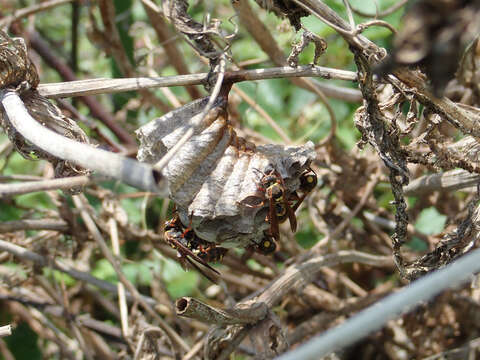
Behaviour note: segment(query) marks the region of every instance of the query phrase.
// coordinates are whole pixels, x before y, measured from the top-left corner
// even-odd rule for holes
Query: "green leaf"
[[[414,236],[411,241],[410,241],[405,245],[413,250],[420,252],[426,252],[424,251],[428,250],[428,246],[424,241],[419,238]]]
[[[446,221],[447,217],[439,213],[434,207],[430,207],[423,210],[420,214],[414,227],[420,232],[426,235],[432,235],[440,233],[443,231]]]
[[[62,282],[68,287],[73,286],[76,282],[76,280],[67,274],[64,273],[56,270],[54,270],[53,273],[54,278],[60,283]]]
[[[101,279],[107,281],[114,283],[117,282],[117,277],[115,272],[112,266],[109,261],[105,259],[101,259],[96,262],[95,267],[92,271],[91,273],[92,275]]]
[[[177,298],[179,297],[192,295],[194,291],[197,287],[199,280],[199,276],[196,272],[192,270],[188,271],[184,271],[178,263],[172,260],[168,259],[166,261],[165,259],[162,275],[166,283],[167,291],[172,298]]]
[[[136,285],[150,285],[153,279],[152,275],[151,270],[147,265],[142,262],[138,262],[132,263],[125,264],[122,268],[126,277],[127,277],[129,281]]]
[[[316,244],[320,239],[318,235],[315,231],[313,227],[314,226],[303,226],[295,235],[295,237],[300,246],[304,248],[310,248]]]

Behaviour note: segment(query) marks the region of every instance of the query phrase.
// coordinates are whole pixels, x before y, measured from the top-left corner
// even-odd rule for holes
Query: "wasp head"
[[[316,187],[317,183],[317,176],[315,172],[313,170],[309,169],[301,175],[300,180],[300,189],[303,193],[307,193],[310,192]]]
[[[265,235],[263,239],[262,239],[260,243],[256,245],[256,250],[262,254],[264,255],[268,255],[274,252],[276,248],[276,244],[272,237],[270,235],[266,234]]]
[[[267,197],[276,203],[282,202],[283,200],[284,195],[285,191],[283,187],[278,183],[277,182],[272,185],[266,189]]]

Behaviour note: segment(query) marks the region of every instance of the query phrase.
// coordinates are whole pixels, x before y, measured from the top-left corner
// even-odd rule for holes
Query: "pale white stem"
[[[0,326],[0,337],[3,337],[8,336],[12,334],[12,329],[11,325],[8,325],[4,326]]]
[[[120,313],[121,324],[123,336],[127,338],[129,334],[128,319],[128,309],[126,299],[126,294],[124,285],[120,282],[117,283],[118,293],[118,297]],[[113,217],[110,217],[108,225],[109,223],[110,234],[112,245],[113,254],[119,259],[120,254],[120,250],[118,234],[118,229],[116,221]]]
[[[72,140],[58,134],[41,125],[30,115],[22,101],[16,92],[11,90],[0,90],[0,101],[10,122],[21,135],[27,140],[39,148],[60,159],[70,161],[87,169],[93,170],[99,173],[119,180],[137,188],[158,193],[159,189],[157,182],[161,176],[151,166],[117,154],[96,148],[90,145]]]

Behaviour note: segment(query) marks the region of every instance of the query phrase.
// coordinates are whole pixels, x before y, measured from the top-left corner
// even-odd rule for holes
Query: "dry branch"
[[[142,0],[142,3],[145,10],[155,31],[160,43],[164,48],[169,62],[175,68],[179,75],[189,74],[190,72],[186,63],[185,63],[183,55],[172,40],[175,35],[169,30],[161,12],[157,5],[150,0]],[[202,97],[200,90],[193,86],[186,86],[186,88],[193,100]]]
[[[174,342],[186,351],[188,351],[188,346],[178,334],[161,318],[147,301],[143,297],[136,288],[126,277],[117,259],[112,254],[95,223],[87,210],[88,200],[83,196],[74,196],[73,199],[75,206],[80,210],[80,214],[87,228],[98,245],[106,259],[110,262],[122,284],[127,288],[132,297],[145,309],[147,313],[153,317],[158,322],[162,328]]]
[[[435,191],[453,191],[472,187],[478,184],[480,180],[480,175],[475,173],[475,174],[462,169],[457,169],[455,170],[447,171],[423,176],[412,181],[406,186],[404,188],[405,195],[410,196],[416,196],[431,193]]]
[[[4,222],[0,222],[0,233],[11,232],[22,230],[51,230],[64,232],[68,231],[69,227],[67,223],[63,220],[47,219],[23,219],[25,220],[10,221]]]
[[[115,285],[97,278],[86,272],[80,271],[66,264],[62,261],[54,259],[50,260],[39,254],[26,249],[23,247],[1,240],[0,241],[0,250],[5,251],[23,260],[30,261],[37,265],[44,267],[50,267],[54,269],[65,273],[75,279],[86,282],[112,294],[117,294],[117,288]],[[153,306],[156,305],[156,301],[149,297],[142,295],[143,300]],[[130,293],[127,293],[127,300],[132,301],[133,297]]]
[[[71,81],[62,83],[40,84],[38,88],[39,93],[47,98],[68,97],[123,92],[144,89],[176,86],[201,85],[205,84],[208,78],[208,73],[199,73],[197,74],[169,76],[156,78],[146,77],[118,79],[94,79]],[[251,81],[268,79],[298,77],[320,77],[326,79],[335,79],[349,81],[357,81],[356,73],[350,71],[309,65],[292,68],[293,67],[281,67],[251,70],[229,71],[225,73],[225,82],[232,82]]]
[[[3,17],[0,21],[0,28],[9,27],[11,23],[18,20],[36,13],[43,11],[45,11],[57,6],[73,2],[78,0],[51,0],[20,9],[13,14],[8,16]]]
[[[310,359],[312,360],[320,358],[336,350],[345,348],[363,338],[372,332],[379,329],[391,319],[395,318],[405,312],[410,311],[423,301],[427,301],[446,289],[460,285],[470,278],[471,274],[480,272],[480,250],[478,249],[443,268],[412,283],[400,291],[385,298],[381,301],[362,311],[343,324],[328,331],[296,349],[279,357],[278,360]]]
[[[98,119],[103,123],[124,143],[129,147],[134,147],[136,144],[134,139],[114,118],[95,97],[89,95],[80,97],[80,101],[84,103],[89,109],[93,117]],[[36,31],[32,31],[28,35],[32,47],[42,58],[48,65],[57,71],[64,81],[75,81],[77,78],[73,70],[64,62],[54,52]]]
[[[178,315],[195,319],[208,323],[218,325],[249,324],[254,323],[265,317],[268,311],[268,306],[265,304],[257,302],[250,306],[244,308],[220,309],[208,305],[190,297],[183,297],[176,300],[176,311]]]
[[[277,278],[268,285],[261,294],[250,300],[237,304],[237,307],[251,306],[260,306],[257,304],[266,304],[270,310],[291,291],[295,289],[299,290],[303,288],[317,277],[319,271],[324,267],[353,262],[367,264],[373,266],[385,267],[392,266],[392,261],[390,257],[372,255],[356,251],[339,251],[338,253],[319,256],[315,256],[309,259],[290,266]],[[207,354],[218,354],[218,359],[226,359],[235,348],[235,344],[239,344],[247,334],[250,328],[235,326],[227,329],[224,333],[221,333],[210,339],[207,345]],[[223,337],[228,338],[228,346],[226,349],[218,348],[224,342],[220,341]],[[259,316],[257,320],[261,320],[264,316]]]
[[[72,188],[85,186],[93,183],[94,179],[88,176],[77,176],[65,178],[44,180],[38,181],[29,181],[24,183],[4,184],[0,184],[0,198],[5,197],[29,193],[38,192],[61,189],[67,190]],[[96,178],[99,180],[103,180],[106,178]]]
[[[48,153],[58,158],[70,161],[81,166],[98,172],[105,175],[122,181],[135,187],[149,191],[155,192],[159,192],[158,182],[161,177],[151,166],[143,164],[131,159],[90,146],[86,144],[77,142],[62,136],[44,127],[31,117],[18,95],[13,91],[8,91],[2,90],[0,93],[0,100],[9,120],[18,132],[22,134],[26,139]]]

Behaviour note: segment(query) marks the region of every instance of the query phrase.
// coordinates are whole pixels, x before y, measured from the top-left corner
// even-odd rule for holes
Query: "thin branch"
[[[251,35],[259,45],[263,51],[267,53],[275,64],[279,66],[283,66],[289,63],[289,59],[287,59],[273,37],[264,24],[253,11],[247,1],[237,1],[232,3],[233,6],[243,23]],[[326,96],[329,96],[347,101],[354,101],[361,102],[361,97],[359,91],[355,89],[343,89],[335,88],[339,92],[332,91],[331,85],[320,83],[314,79],[300,78],[292,78],[292,83],[316,94],[325,106],[329,115],[331,124],[329,134],[316,148],[320,147],[331,141],[335,134],[337,121],[335,114]],[[317,58],[321,53],[321,50],[317,55],[317,50],[321,48],[324,49],[325,42],[321,40],[322,46],[315,46],[315,57],[312,62],[315,66]],[[308,30],[304,28],[304,36],[307,34]],[[352,91],[357,94],[352,96]],[[293,64],[298,65],[296,60]],[[317,37],[312,34],[312,37]]]
[[[355,27],[355,23],[352,11],[350,4],[348,0],[343,0],[343,2],[345,6],[347,13],[349,21],[350,27],[353,28]]]
[[[170,326],[167,322],[160,317],[150,305],[143,298],[136,288],[126,277],[116,259],[111,252],[92,218],[86,209],[88,202],[84,196],[80,195],[76,195],[72,197],[75,205],[80,210],[80,214],[87,228],[99,246],[103,254],[113,267],[119,279],[122,283],[129,291],[138,303],[158,322],[161,327],[168,335],[170,339],[174,340],[176,344],[186,351],[188,351],[188,345],[183,340]]]
[[[0,240],[0,250],[8,252],[21,259],[34,262],[37,265],[44,267],[50,267],[67,274],[73,278],[88,283],[112,294],[117,294],[117,287],[112,283],[104,281],[93,276],[86,272],[80,271],[56,259],[48,260],[40,254],[33,252],[22,247],[2,240]],[[152,305],[156,305],[156,301],[150,297],[142,295],[143,300]],[[127,298],[130,302],[133,298],[130,293],[127,293]]]
[[[331,241],[336,239],[350,223],[352,219],[356,216],[365,205],[367,201],[373,192],[374,189],[380,178],[381,174],[377,169],[376,174],[367,185],[362,196],[360,200],[355,207],[342,221],[330,234],[315,245],[312,249],[312,251],[319,251],[327,243]]]
[[[0,28],[8,28],[12,22],[16,21],[39,12],[47,10],[57,6],[76,1],[77,0],[49,0],[51,1],[46,1],[39,4],[34,5],[17,10],[13,14],[0,19]]]
[[[15,174],[13,175],[7,175],[9,176],[4,175],[0,175],[0,182],[15,181],[35,181],[44,179],[44,178],[40,176],[28,175],[19,174]]]
[[[8,90],[0,90],[0,101],[11,123],[22,136],[36,146],[54,156],[64,160],[70,161],[85,168],[93,170],[110,177],[117,179],[137,188],[155,192],[160,190],[157,183],[162,176],[151,167],[152,166],[104,150],[98,149],[86,144],[77,142],[62,136],[46,128],[33,119],[25,107],[22,101],[14,91]]]
[[[434,191],[454,191],[474,186],[478,184],[480,180],[480,175],[476,173],[471,173],[462,169],[457,169],[429,175],[422,176],[412,181],[406,186],[404,188],[405,195],[410,196],[416,196],[428,193],[432,193]]]
[[[203,85],[208,79],[208,73],[198,73],[200,74],[180,75],[154,78],[150,77],[129,78],[119,79],[108,79],[104,78],[73,81],[60,83],[40,84],[37,89],[40,94],[48,98],[69,97],[122,92],[144,89],[176,86],[199,85]],[[326,79],[333,79],[349,81],[357,81],[357,76],[355,72],[312,65],[307,65],[294,68],[286,66],[262,69],[231,71],[225,73],[225,81],[238,82],[280,78],[301,77],[320,77]]]
[[[379,256],[357,251],[342,250],[334,254],[330,254],[322,256],[316,256],[308,260],[301,263],[292,265],[278,278],[268,285],[266,289],[256,300],[259,302],[264,302],[270,307],[274,306],[293,288],[302,288],[301,284],[306,284],[310,282],[315,278],[317,273],[325,266],[332,266],[344,263],[361,263],[379,267],[388,266],[392,266],[392,258],[385,256]]]
[[[125,338],[128,338],[129,334],[128,317],[128,309],[126,299],[125,287],[124,287],[123,283],[119,282],[117,283],[118,293],[118,298],[120,314],[122,333]],[[120,250],[117,221],[112,217],[108,221],[113,252],[113,253],[118,259],[120,255]]]
[[[232,4],[240,19],[246,29],[262,49],[272,60],[278,66],[283,66],[287,65],[286,57],[265,25],[258,17],[252,9],[247,1],[233,1]],[[331,84],[315,82],[314,85],[308,84],[302,79],[294,79],[291,81],[296,85],[311,91],[315,89],[329,97],[351,102],[361,102],[361,93],[356,89],[336,86]]]
[[[91,13],[90,12],[92,26],[97,35],[101,36],[104,40],[104,44],[107,54],[113,58],[121,73],[125,77],[130,78],[139,75],[132,63],[132,59],[128,56],[119,32],[117,25],[117,18],[115,4],[109,0],[99,0],[97,1],[100,12],[103,25],[103,30],[98,29]],[[138,91],[142,97],[155,107],[160,109],[164,112],[167,112],[171,110],[161,99],[155,96],[155,94],[146,89],[139,89]]]
[[[250,106],[261,116],[262,116],[273,129],[286,144],[292,144],[292,140],[290,138],[285,132],[266,111],[247,94],[237,86],[231,88],[236,93]]]
[[[292,0],[298,5],[307,10],[338,32],[350,45],[367,52],[368,55],[377,55],[384,52],[380,52],[380,48],[374,43],[362,35],[356,33],[355,29],[352,29],[349,24],[334,11],[323,2],[319,0]]]
[[[58,346],[60,351],[66,359],[73,360],[77,359],[81,354],[78,353],[79,349],[75,341],[73,341],[55,326],[42,314],[37,310],[31,307],[27,307],[19,303],[13,302],[4,302],[9,312],[27,323],[30,327],[40,338],[51,341]]]
[[[478,128],[478,123],[480,120],[479,114],[468,109],[462,107],[458,105],[451,100],[445,97],[439,98],[434,96],[420,73],[404,68],[399,68],[392,73],[396,76],[388,76],[388,81],[398,88],[404,91],[410,91],[420,103],[437,113],[444,116],[452,125],[459,129],[465,134],[471,135],[475,137],[480,137],[480,131]]]
[[[136,349],[134,355],[134,360],[138,360],[143,359],[142,354],[142,350],[147,336],[154,338],[154,339],[164,334],[164,332],[161,328],[150,326],[143,330],[139,340],[138,341]],[[162,355],[171,358],[178,358],[168,350],[160,348],[156,348],[157,353],[155,354],[157,357]]]
[[[184,55],[179,50],[173,41],[169,41],[176,36],[170,32],[159,7],[150,0],[142,0],[143,6],[150,20],[150,23],[154,29],[160,43],[163,47],[167,56],[169,62],[176,70],[181,75],[190,73],[184,59]],[[187,91],[194,100],[201,97],[200,91],[196,88],[192,86],[186,86]]]
[[[350,345],[367,336],[374,331],[378,330],[388,322],[406,312],[413,310],[415,306],[422,302],[427,301],[446,289],[459,285],[470,279],[471,275],[480,271],[480,248],[466,255],[442,269],[434,272],[412,283],[400,291],[385,298],[359,313],[344,323],[316,337],[302,346],[279,357],[278,360],[311,359],[317,359],[339,349],[345,348]]]
[[[51,230],[63,232],[68,230],[69,228],[68,224],[64,220],[58,219],[24,219],[26,220],[21,220],[4,222],[0,222],[0,233],[12,232],[16,231],[25,230]]]
[[[104,124],[122,141],[129,147],[136,148],[136,142],[134,137],[129,133],[116,121],[111,113],[105,109],[103,105],[92,96],[84,96],[79,99],[89,108],[92,117],[99,119]],[[37,52],[48,65],[57,71],[64,81],[73,81],[77,79],[76,75],[68,65],[62,61],[60,57],[55,55],[55,54],[36,31],[31,31],[28,35],[32,48]]]
[[[132,65],[124,47],[124,44],[120,37],[116,22],[116,10],[113,2],[108,0],[100,0],[96,3],[100,11],[102,22],[104,27],[103,31],[103,35],[108,36],[108,44],[107,54],[113,58],[123,76],[130,77],[134,76],[135,70]]]
[[[4,340],[0,338],[0,354],[3,356],[4,360],[15,360],[15,358]]]
[[[186,353],[182,359],[183,360],[190,360],[196,356],[198,352],[200,352],[204,346],[205,341],[205,337],[204,337],[191,347],[190,351]]]
[[[44,191],[61,189],[66,190],[81,186],[86,186],[94,182],[93,178],[89,176],[85,176],[77,176],[65,178],[43,180],[37,181],[31,181],[23,183],[4,184],[0,184],[0,198],[11,196]],[[106,178],[98,178],[98,180],[103,180]]]
[[[395,34],[397,33],[396,29],[390,24],[388,22],[381,20],[372,20],[358,25],[355,30],[354,34],[358,34],[362,32],[368,28],[372,26],[377,26],[384,27],[391,31],[394,35]]]
[[[262,293],[252,300],[248,300],[244,302],[237,304],[237,308],[250,304],[265,303],[270,309],[280,301],[293,289],[301,289],[317,277],[318,272],[325,266],[332,266],[344,263],[361,263],[373,266],[392,266],[393,262],[390,257],[372,255],[367,253],[356,251],[348,251],[344,250],[334,254],[322,255],[318,255],[300,263],[293,264],[286,269],[281,276],[271,282]],[[248,326],[244,326],[236,329],[228,342],[229,346],[221,352],[217,359],[226,359],[235,348],[234,344],[238,344],[248,331]]]
[[[439,98],[433,95],[429,89],[425,81],[418,72],[405,68],[398,68],[393,73],[395,76],[388,76],[387,79],[395,86],[405,91],[405,85],[410,87],[409,91],[414,94],[420,103],[430,108],[434,111],[446,117],[449,122],[466,134],[472,135],[476,137],[480,137],[480,132],[476,125],[479,121],[480,117],[475,114],[460,107],[448,98]],[[382,49],[362,35],[356,33],[355,29],[351,29],[348,23],[324,3],[318,0],[292,0],[297,4],[310,11],[320,19],[339,32],[350,45],[360,50],[367,59],[372,56],[378,60],[386,55],[383,48]]]

